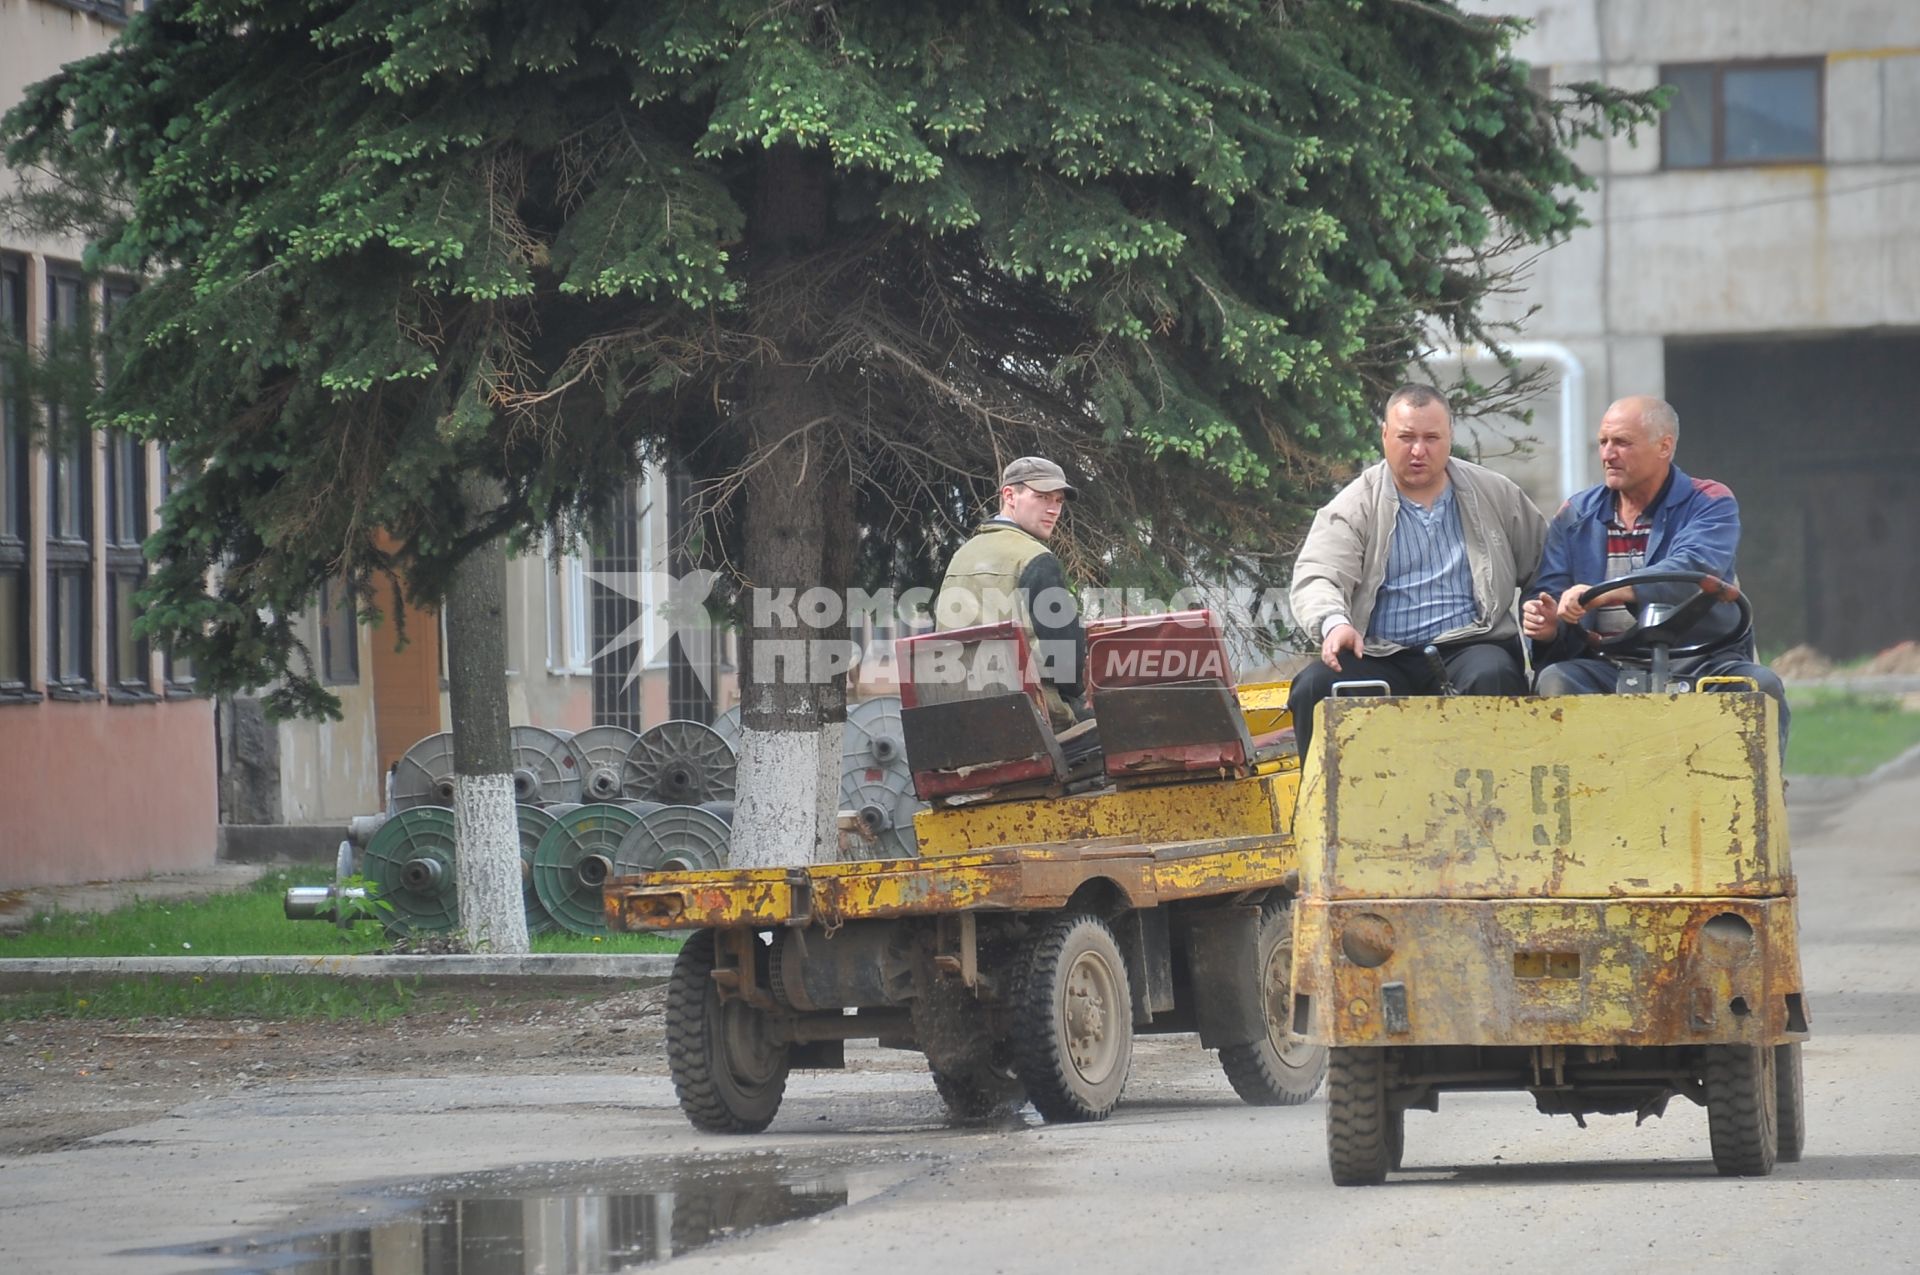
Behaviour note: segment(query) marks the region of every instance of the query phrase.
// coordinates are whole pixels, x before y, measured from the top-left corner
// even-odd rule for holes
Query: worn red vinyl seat
[[[1024,630],[1017,622],[1009,621],[902,638],[894,646],[900,684],[903,740],[917,795],[930,802],[952,804],[955,798],[1026,795],[1060,787],[1069,772],[1060,745],[1048,723],[1035,660]]]
[[[1096,620],[1087,627],[1087,683],[1102,737],[1106,773],[1116,780],[1163,780],[1207,772],[1241,776],[1251,771],[1255,752],[1234,690],[1235,678],[1221,627],[1210,609]]]

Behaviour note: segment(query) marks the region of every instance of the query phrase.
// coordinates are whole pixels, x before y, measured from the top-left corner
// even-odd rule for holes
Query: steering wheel
[[[1737,586],[1708,573],[1665,571],[1624,576],[1593,585],[1578,599],[1583,607],[1590,607],[1596,598],[1620,588],[1646,584],[1694,584],[1698,591],[1654,624],[1639,624],[1619,634],[1600,639],[1593,649],[1604,655],[1617,658],[1645,655],[1657,647],[1665,647],[1669,657],[1688,657],[1737,645],[1752,632],[1753,608]],[[1677,641],[1704,619],[1716,604],[1731,603],[1737,608],[1738,622],[1732,631],[1701,641],[1683,644]]]

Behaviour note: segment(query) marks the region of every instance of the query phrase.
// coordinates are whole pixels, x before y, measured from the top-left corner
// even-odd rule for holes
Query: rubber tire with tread
[[[1109,926],[1095,915],[1072,913],[1060,916],[1040,929],[1014,963],[1009,997],[1014,1013],[1012,1041],[1014,1068],[1036,1110],[1048,1122],[1089,1122],[1105,1119],[1119,1100],[1130,1069],[1133,1019],[1132,999],[1125,963]],[[1068,1039],[1074,990],[1070,982],[1081,982],[1083,992],[1090,981],[1107,983],[1107,1001],[1092,1011],[1100,1016],[1106,1064],[1096,1075],[1088,1075],[1074,1059]]]
[[[1277,1044],[1274,1035],[1276,1013],[1281,1036],[1289,1035],[1292,1013],[1290,967],[1286,981],[1277,987],[1271,985],[1272,963],[1279,957],[1291,962],[1292,940],[1292,901],[1283,898],[1269,900],[1262,909],[1257,931],[1255,971],[1270,1030],[1258,1040],[1246,1044],[1223,1047],[1219,1052],[1220,1064],[1237,1094],[1248,1104],[1258,1106],[1291,1106],[1306,1103],[1320,1087],[1328,1069],[1326,1047],[1306,1046],[1296,1038],[1288,1047]]]
[[[1774,1045],[1774,1063],[1776,1083],[1777,1161],[1787,1163],[1799,1162],[1803,1153],[1806,1131],[1806,1119],[1801,1049],[1799,1041]]]
[[[1773,1046],[1717,1045],[1704,1047],[1704,1076],[1712,1158],[1720,1174],[1728,1176],[1767,1176],[1774,1168],[1778,1147],[1776,1083]]]
[[[1397,1166],[1403,1142],[1404,1112],[1391,1110],[1386,1087],[1386,1051],[1380,1048],[1338,1047],[1329,1050],[1327,1078],[1327,1143],[1330,1172],[1335,1185],[1371,1185],[1383,1182],[1391,1169]]]
[[[963,1071],[951,1073],[929,1065],[935,1087],[953,1120],[962,1124],[1004,1120],[1020,1110],[1026,1101],[1025,1089],[1019,1080],[984,1062],[977,1062]]]
[[[764,1013],[740,1001],[722,1001],[711,976],[715,963],[715,934],[704,929],[689,936],[677,957],[669,983],[666,1008],[666,1043],[669,1067],[680,1106],[695,1127],[707,1132],[756,1133],[768,1127],[781,1105],[788,1071],[787,1049],[780,1045],[778,1061],[763,1064],[752,1072],[741,1072],[732,1054],[736,1031],[749,1021],[738,1016]]]

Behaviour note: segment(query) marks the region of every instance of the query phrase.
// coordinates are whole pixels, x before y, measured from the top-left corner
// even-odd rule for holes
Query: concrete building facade
[[[1809,641],[1833,658],[1859,656],[1920,632],[1920,434],[1907,419],[1920,394],[1920,5],[1906,0],[1702,0],[1684,5],[1648,0],[1468,0],[1470,11],[1520,13],[1534,23],[1517,47],[1542,83],[1598,81],[1636,90],[1667,83],[1678,91],[1660,124],[1635,138],[1584,144],[1576,157],[1599,185],[1581,198],[1589,225],[1533,263],[1525,290],[1506,303],[1506,317],[1527,316],[1522,334],[1550,385],[1534,406],[1534,455],[1511,466],[1549,510],[1573,487],[1598,481],[1594,434],[1607,403],[1630,393],[1662,394],[1676,405],[1682,424],[1679,464],[1732,485],[1743,507],[1742,581],[1755,601],[1763,651]],[[1580,386],[1569,422],[1556,392],[1569,366]]]

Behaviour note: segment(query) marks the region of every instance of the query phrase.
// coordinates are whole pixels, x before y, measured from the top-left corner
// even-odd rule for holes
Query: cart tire
[[[1803,1153],[1806,1131],[1801,1045],[1797,1041],[1774,1046],[1774,1064],[1776,1085],[1777,1161],[1787,1163],[1799,1162]]]
[[[1712,1159],[1720,1174],[1730,1176],[1767,1176],[1776,1163],[1778,1099],[1774,1048],[1737,1045],[1706,1046],[1704,1074]]]
[[[722,1000],[711,976],[716,962],[714,932],[706,929],[689,936],[676,959],[667,995],[666,1042],[669,1067],[680,1106],[694,1127],[708,1132],[756,1133],[766,1129],[779,1109],[789,1069],[789,1047],[768,1037],[769,1015],[741,1000]]]
[[[1026,1101],[1025,1088],[1018,1079],[987,1062],[982,1061],[951,1072],[929,1065],[934,1084],[953,1121],[960,1123],[976,1123],[1005,1120],[1019,1111]]]
[[[1129,1072],[1133,1031],[1132,1000],[1125,964],[1109,926],[1096,916],[1068,913],[1042,928],[1015,965],[1012,990],[1014,1068],[1038,1113],[1049,1122],[1087,1122],[1105,1119],[1118,1101]]]
[[[1337,1047],[1330,1050],[1327,1077],[1327,1144],[1331,1176],[1336,1185],[1371,1185],[1383,1182],[1388,1172],[1397,1165],[1402,1144],[1404,1112],[1391,1111],[1386,1088],[1386,1054],[1382,1048]]]
[[[1293,1003],[1291,988],[1292,948],[1292,901],[1276,898],[1263,906],[1258,927],[1256,967],[1267,1029],[1265,1036],[1246,1044],[1224,1047],[1219,1052],[1220,1063],[1237,1094],[1251,1106],[1288,1106],[1306,1103],[1318,1089],[1327,1073],[1327,1048],[1313,1045],[1292,1031]]]

